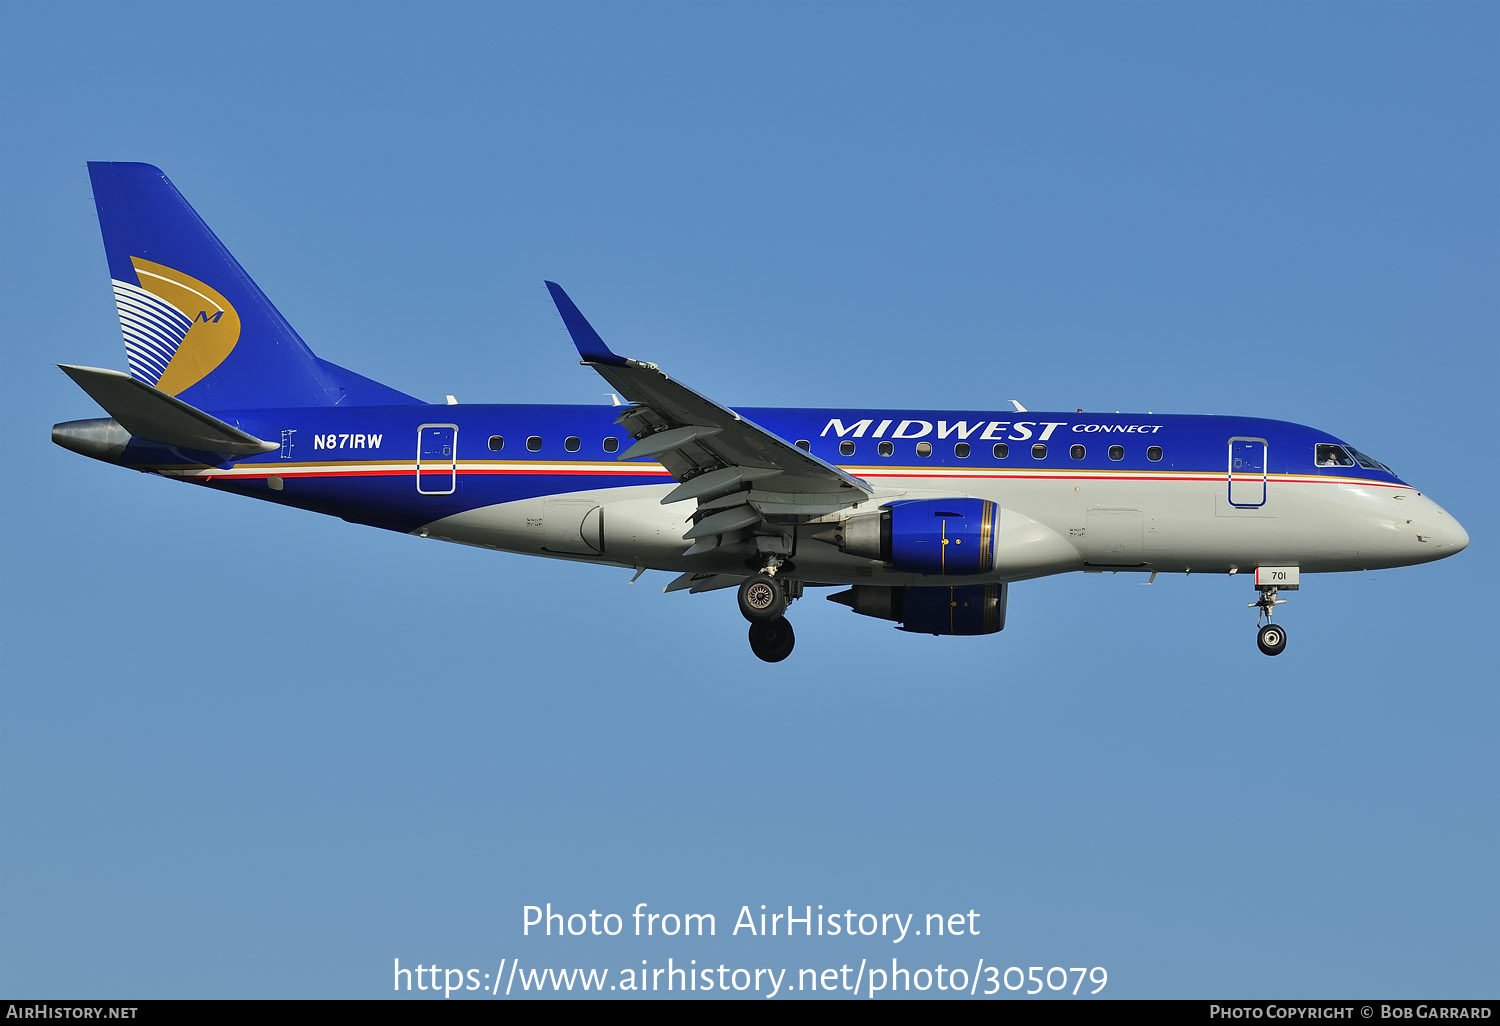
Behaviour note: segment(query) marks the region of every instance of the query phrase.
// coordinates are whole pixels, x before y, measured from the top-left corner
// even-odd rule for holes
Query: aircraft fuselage
[[[1217,416],[775,409],[743,409],[741,416],[871,484],[876,494],[860,507],[799,525],[790,557],[799,578],[816,584],[959,584],[954,578],[902,573],[814,538],[826,523],[901,499],[975,497],[1000,506],[994,570],[964,577],[962,583],[1013,581],[1079,569],[1227,573],[1287,564],[1308,572],[1367,570],[1426,562],[1451,554],[1468,543],[1462,527],[1436,503],[1383,467],[1316,465],[1317,445],[1344,443],[1323,431],[1283,421]],[[684,556],[694,502],[660,502],[677,484],[653,458],[616,460],[634,441],[614,421],[620,410],[606,406],[436,405],[219,412],[221,419],[257,437],[282,442],[279,451],[206,466],[204,456],[130,438],[103,420],[58,425],[58,443],[110,462],[400,532],[519,553],[680,572],[745,574],[749,554],[741,546]]]

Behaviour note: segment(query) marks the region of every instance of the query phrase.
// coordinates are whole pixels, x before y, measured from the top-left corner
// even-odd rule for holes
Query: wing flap
[[[700,474],[686,480],[661,500],[661,504],[665,505],[692,498],[700,499],[719,495],[742,484],[774,476],[783,473],[777,468],[749,468],[732,466]]]
[[[670,450],[682,448],[689,444],[721,433],[722,429],[718,427],[694,425],[687,425],[679,427],[666,429],[647,435],[620,453],[616,458],[620,461],[657,455]]]
[[[737,587],[745,578],[741,576],[691,572],[687,572],[676,578],[662,589],[665,593],[687,590],[691,595],[731,587]]]
[[[701,519],[684,534],[684,540],[690,540],[723,534],[752,526],[762,519],[760,511],[749,505],[740,505],[711,514]]]

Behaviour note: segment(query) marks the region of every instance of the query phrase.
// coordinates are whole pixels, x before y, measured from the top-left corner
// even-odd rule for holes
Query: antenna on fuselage
[[[1016,399],[1007,400],[1012,404],[1015,412],[1019,412],[1021,413],[1028,412],[1026,408]]]

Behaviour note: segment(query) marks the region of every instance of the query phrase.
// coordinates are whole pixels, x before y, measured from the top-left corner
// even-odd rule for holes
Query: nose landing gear
[[[1283,628],[1270,622],[1275,605],[1284,604],[1285,600],[1277,597],[1278,591],[1277,587],[1268,585],[1257,585],[1259,599],[1247,605],[1258,609],[1257,624],[1260,625],[1262,618],[1267,622],[1258,630],[1257,645],[1262,653],[1269,656],[1279,655],[1286,648],[1287,634]]]
[[[1285,649],[1287,638],[1284,629],[1278,625],[1266,624],[1259,629],[1257,643],[1262,653],[1273,656],[1281,653]]]

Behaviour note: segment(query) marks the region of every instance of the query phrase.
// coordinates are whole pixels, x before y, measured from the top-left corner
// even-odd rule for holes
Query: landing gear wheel
[[[1258,633],[1257,642],[1261,652],[1269,656],[1279,655],[1286,647],[1287,637],[1285,630],[1277,624],[1265,624]]]
[[[740,610],[745,619],[754,624],[771,622],[782,616],[787,604],[785,592],[780,582],[771,576],[762,573],[748,578],[739,586],[738,597]]]
[[[784,616],[779,616],[768,622],[752,623],[749,628],[749,640],[753,653],[762,660],[768,662],[779,662],[791,655],[795,642],[795,636],[792,626]]]

